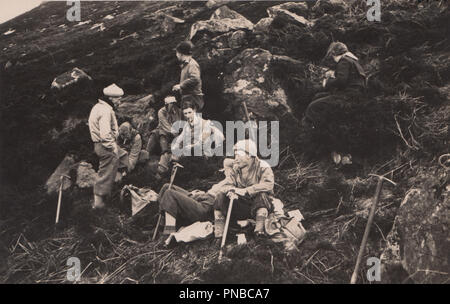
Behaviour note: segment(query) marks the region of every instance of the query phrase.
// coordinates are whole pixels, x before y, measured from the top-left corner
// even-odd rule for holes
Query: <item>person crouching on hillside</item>
[[[229,203],[232,195],[235,194],[239,197],[234,203],[230,220],[233,222],[250,218],[256,218],[256,223],[255,232],[258,236],[264,234],[264,222],[268,215],[273,209],[272,201],[273,197],[274,179],[274,174],[269,164],[257,157],[257,151],[256,144],[250,140],[241,140],[235,144],[234,148],[235,154],[234,160],[226,159],[224,162],[224,169],[226,177],[219,192],[216,196],[214,205],[215,233],[216,238],[222,237]]]
[[[103,90],[104,98],[98,100],[97,104],[93,106],[89,116],[88,122],[91,138],[94,143],[94,150],[99,158],[99,167],[97,177],[94,186],[94,200],[93,209],[99,209],[105,207],[104,200],[105,196],[110,195],[118,169],[119,161],[119,152],[117,143],[118,131],[118,125],[114,110],[120,103],[120,100],[124,93],[122,89],[116,85],[112,84]]]
[[[129,173],[135,168],[138,162],[145,162],[149,157],[148,152],[142,149],[142,140],[140,135],[137,130],[133,128],[129,122],[125,122],[120,125],[119,130],[119,135],[118,139],[119,147],[119,155],[120,161],[119,170],[124,169],[123,175],[126,175],[126,172]]]

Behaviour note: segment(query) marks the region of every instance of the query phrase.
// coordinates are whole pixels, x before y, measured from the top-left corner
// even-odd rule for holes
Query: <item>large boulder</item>
[[[177,25],[185,23],[186,22],[182,19],[175,17],[163,12],[161,12],[152,18],[154,25],[147,29],[146,31],[151,33],[150,38],[151,39],[166,37],[174,32]]]
[[[156,121],[157,117],[156,110],[151,106],[155,106],[155,100],[153,96],[151,95],[142,96],[144,95],[136,96],[132,95],[126,97],[122,99],[121,103],[116,112],[119,123],[126,121],[128,121],[138,130],[141,135],[143,139],[148,138],[150,130],[150,126]]]
[[[69,71],[60,75],[54,79],[51,85],[51,88],[58,89],[62,89],[72,85],[84,79],[87,80],[91,81],[92,79],[91,77],[82,70],[76,67]]]
[[[315,24],[304,17],[293,12],[290,10],[294,10],[295,12],[306,13],[308,9],[307,5],[304,3],[294,3],[290,2],[268,8],[267,12],[270,18],[281,20],[287,23],[291,23],[300,26],[311,26]]]
[[[197,35],[201,33],[206,32],[215,36],[231,31],[240,30],[253,30],[253,23],[240,14],[230,9],[226,6],[222,6],[215,11],[212,15],[210,19],[205,21],[199,21],[193,24],[190,31],[190,41]]]
[[[70,176],[70,172],[74,167],[76,163],[73,155],[66,155],[65,157],[58,166],[54,172],[49,178],[46,183],[47,194],[56,193],[60,189],[61,181],[61,176]],[[72,183],[69,178],[63,177],[64,181],[62,189],[65,190],[71,187]]]
[[[229,100],[228,110],[236,120],[245,118],[242,104],[245,100],[249,111],[253,113],[256,118],[264,120],[281,120],[287,115],[292,117],[292,112],[290,107],[287,102],[287,97],[285,92],[278,82],[271,75],[269,67],[273,56],[269,51],[257,48],[255,49],[246,49],[230,61],[227,67],[228,71],[224,78],[224,87],[225,99]]]
[[[420,183],[415,183],[416,187],[408,191],[400,206],[392,229],[387,238],[387,245],[381,256],[382,266],[382,280],[386,282],[403,282],[406,278],[398,278],[399,269],[403,269],[412,281],[419,283],[444,283],[448,281],[449,267],[449,257],[450,242],[449,238],[450,216],[449,210],[450,206],[450,186],[448,182],[448,173],[441,168],[424,169],[419,174]]]

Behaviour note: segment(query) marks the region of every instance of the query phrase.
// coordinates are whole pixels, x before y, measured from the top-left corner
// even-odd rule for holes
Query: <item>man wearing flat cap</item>
[[[120,100],[124,93],[122,89],[115,84],[113,84],[103,89],[104,98],[98,100],[98,103],[91,110],[88,122],[91,138],[94,143],[94,150],[99,158],[99,167],[97,177],[94,186],[94,200],[93,209],[99,209],[104,207],[104,197],[110,195],[114,181],[116,176],[119,163],[119,155],[117,142],[118,134],[118,125],[114,110],[120,103]]]
[[[199,65],[192,57],[193,45],[190,41],[182,41],[176,48],[176,54],[177,58],[181,64],[181,70],[180,83],[173,87],[173,91],[179,91],[181,94],[181,98],[182,104],[187,95],[188,96],[193,99],[197,105],[197,109],[200,113],[204,105],[202,89],[201,73]]]
[[[176,98],[173,96],[167,96],[164,101],[165,105],[158,112],[158,125],[151,133],[146,149],[150,155],[153,155],[160,151],[160,160],[158,166],[158,178],[169,170],[169,166],[171,157],[171,153],[170,144],[175,137],[179,135],[177,131],[172,129],[172,125],[177,121],[182,120],[182,114],[180,108],[176,104]]]

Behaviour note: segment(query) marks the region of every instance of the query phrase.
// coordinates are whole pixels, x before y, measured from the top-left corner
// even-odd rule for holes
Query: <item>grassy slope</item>
[[[60,128],[67,117],[86,117],[92,103],[95,89],[115,81],[131,94],[153,93],[159,101],[176,81],[179,72],[172,50],[178,41],[185,38],[193,21],[208,19],[212,11],[203,9],[203,3],[177,3],[181,19],[184,7],[192,9],[193,14],[167,38],[150,39],[151,32],[145,31],[154,25],[150,13],[174,3],[98,2],[83,3],[82,20],[93,20],[90,24],[77,27],[65,20],[65,3],[49,3],[0,26],[0,34],[13,27],[17,32],[9,36],[0,36],[1,62],[11,61],[15,66],[2,74],[1,106],[2,188],[1,236],[4,240],[3,256],[10,256],[2,281],[11,282],[63,282],[66,257],[81,257],[84,282],[302,282],[348,282],[366,220],[354,214],[355,201],[371,196],[374,190],[374,181],[364,179],[369,172],[386,172],[414,160],[409,168],[402,167],[392,176],[398,179],[414,175],[418,166],[427,166],[437,152],[424,149],[415,154],[405,149],[401,141],[375,156],[361,156],[351,168],[336,170],[327,159],[319,159],[315,167],[301,171],[311,162],[299,156],[299,146],[282,144],[281,164],[275,171],[277,186],[276,191],[288,210],[300,208],[305,215],[309,234],[297,252],[286,254],[279,245],[268,242],[251,240],[247,246],[233,248],[229,253],[231,260],[223,265],[216,265],[217,249],[211,240],[185,245],[169,250],[162,249],[160,242],[154,243],[149,241],[155,221],[152,210],[131,222],[115,205],[101,219],[92,218],[88,211],[90,191],[74,191],[64,195],[69,206],[62,212],[65,219],[64,229],[54,232],[51,227],[56,197],[46,197],[35,185],[41,185],[67,152],[75,151],[92,160],[87,129],[80,129],[68,137],[55,140],[49,139],[48,131]],[[428,65],[417,48],[423,48],[427,54],[448,56],[445,15],[432,16],[433,11],[419,11],[412,5],[397,5],[394,0],[384,16],[387,20],[380,24],[364,22],[365,8],[356,6],[349,10],[338,10],[331,6],[311,17],[321,17],[312,35],[306,35],[297,27],[274,31],[265,42],[250,40],[254,47],[263,47],[275,54],[288,55],[298,60],[317,63],[330,39],[330,35],[349,44],[367,65],[372,57],[381,60],[381,72],[378,78],[389,101],[406,84],[413,88],[407,93],[423,97],[415,88],[442,87],[448,83],[448,69]],[[54,77],[76,66],[81,68],[98,81],[93,88],[87,88],[85,92],[72,92],[62,95],[50,91],[50,84]],[[180,187],[206,189],[221,176],[215,172],[221,163],[220,159],[207,163],[194,163],[176,178]],[[393,218],[388,215],[387,219],[378,218],[378,229],[372,229],[367,255],[378,256]],[[229,5],[254,22],[266,16],[265,7],[275,5],[267,2],[257,3],[242,2]],[[382,203],[395,208],[409,185],[404,181],[393,193],[393,199]],[[142,169],[125,181],[141,186],[153,183]],[[93,24],[103,22],[102,17],[114,13],[122,15],[104,23],[107,29],[103,32],[89,30]],[[290,103],[301,91],[296,83],[287,82]],[[205,81],[217,77],[217,68],[208,67],[203,72]],[[113,40],[136,32],[140,35],[139,39],[129,38],[110,46]],[[213,83],[204,84],[209,97],[217,93]],[[395,17],[403,14],[409,15],[397,23]],[[212,111],[212,118],[225,119]],[[409,103],[408,95],[401,102]]]

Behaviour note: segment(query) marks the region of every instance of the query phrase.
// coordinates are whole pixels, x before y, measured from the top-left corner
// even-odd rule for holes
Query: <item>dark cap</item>
[[[185,55],[192,55],[192,51],[194,46],[193,45],[190,41],[185,41],[181,42],[177,45],[176,50],[177,51],[182,54]]]

